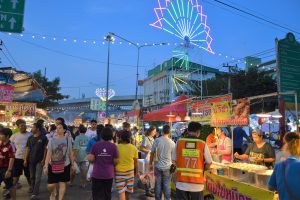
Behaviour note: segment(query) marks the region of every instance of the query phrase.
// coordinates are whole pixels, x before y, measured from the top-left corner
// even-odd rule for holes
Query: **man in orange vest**
[[[205,142],[199,139],[201,128],[201,124],[196,122],[190,122],[188,126],[188,135],[178,140],[176,146],[175,151],[173,151],[172,159],[177,168],[176,196],[176,199],[185,200],[203,200],[204,178],[204,170],[209,169],[212,162],[212,159],[210,154],[209,149]]]

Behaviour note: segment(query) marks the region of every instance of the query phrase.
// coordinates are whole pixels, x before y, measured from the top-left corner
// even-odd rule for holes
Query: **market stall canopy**
[[[176,117],[179,115],[181,119],[184,119],[186,114],[186,104],[188,99],[187,97],[183,95],[184,96],[179,96],[173,103],[159,110],[154,111],[146,114],[144,114],[143,119],[145,121],[149,121],[147,122],[154,121],[170,122],[174,122],[176,121]],[[166,115],[169,115],[171,112],[174,116],[171,117]]]
[[[14,68],[10,67],[3,67],[5,68],[0,68],[0,83],[2,83],[14,86],[14,96],[13,100],[15,101],[24,102],[29,102],[27,101],[36,102],[43,101],[46,96],[46,92],[38,83],[35,79],[33,79],[29,73],[22,71],[18,71]]]
[[[137,110],[133,110],[126,113],[125,116],[129,118],[129,117],[133,117],[141,115],[140,114],[140,110],[139,109]]]

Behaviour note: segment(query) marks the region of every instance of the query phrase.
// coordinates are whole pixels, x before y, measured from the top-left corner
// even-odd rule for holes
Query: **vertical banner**
[[[0,103],[8,103],[13,101],[14,89],[14,87],[9,85],[1,84],[0,85]]]

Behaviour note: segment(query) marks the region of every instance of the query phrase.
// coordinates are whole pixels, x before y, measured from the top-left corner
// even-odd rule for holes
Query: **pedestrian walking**
[[[145,169],[145,173],[148,180],[147,182],[146,180],[145,188],[146,196],[150,197],[154,197],[155,196],[153,193],[153,171],[149,171],[150,154],[154,141],[154,137],[156,134],[156,128],[153,126],[151,126],[145,133],[145,135],[144,135],[140,149],[141,153],[142,151],[142,156],[144,159]]]
[[[300,133],[291,132],[286,134],[284,138],[285,145],[284,146],[284,150],[290,155],[287,159],[276,164],[272,175],[270,179],[268,184],[270,189],[278,191],[280,199],[289,200],[300,200],[300,193],[299,189],[300,181],[299,177],[300,169]]]
[[[137,178],[139,178],[138,159],[138,151],[136,147],[130,143],[131,141],[131,134],[130,132],[125,130],[120,133],[120,144],[117,145],[119,154],[119,161],[117,165],[116,166],[116,176],[115,180],[116,184],[116,187],[119,193],[119,199],[122,200],[129,200],[130,198],[130,194],[133,193],[134,187],[134,180],[135,174]]]
[[[174,152],[175,148],[175,144],[170,138],[171,130],[169,125],[164,125],[162,131],[162,136],[156,139],[153,144],[150,157],[150,164],[149,166],[150,170],[153,170],[153,160],[155,164],[154,166],[155,184],[155,199],[157,200],[161,200],[162,198],[162,192],[164,195],[164,200],[170,200],[171,198],[171,190],[170,186],[171,180],[172,173],[171,175],[170,169],[172,165],[172,153]]]
[[[27,128],[26,123],[24,120],[18,120],[17,126],[19,131],[11,136],[10,141],[12,142],[16,149],[15,158],[14,162],[13,175],[14,185],[17,186],[20,177],[23,173],[24,172],[25,177],[26,177],[29,188],[28,193],[32,193],[32,190],[30,178],[30,173],[29,168],[28,166],[24,167],[24,160],[26,152],[26,146],[28,139],[32,134],[33,133],[27,132]]]
[[[74,157],[77,164],[79,168],[80,172],[80,185],[83,189],[84,188],[86,187],[86,183],[87,167],[88,167],[87,162],[87,156],[86,149],[89,138],[85,135],[87,130],[83,125],[80,125],[79,127],[79,131],[80,135],[75,138],[74,147],[73,146],[74,153]]]
[[[102,140],[97,142],[93,145],[90,153],[88,156],[88,161],[93,163],[92,180],[92,192],[93,200],[111,200],[111,193],[113,180],[115,176],[115,165],[117,164],[119,156],[118,153],[117,146],[110,142],[113,137],[113,133],[111,128],[104,128],[101,134]]]
[[[57,193],[56,188],[56,184],[59,184],[59,200],[63,200],[65,195],[66,189],[66,183],[70,181],[70,177],[73,170],[74,162],[72,154],[72,144],[71,137],[64,137],[65,130],[63,125],[59,124],[56,130],[57,136],[51,139],[48,143],[47,150],[48,148],[47,155],[45,161],[44,172],[48,177],[48,189],[50,192],[50,200],[55,200]]]
[[[185,200],[203,200],[204,198],[203,194],[204,184],[204,171],[210,167],[212,160],[208,147],[205,142],[199,139],[201,128],[201,124],[196,122],[190,122],[188,126],[188,134],[178,140],[174,151],[172,155],[173,163],[175,163],[177,167],[176,197],[176,199]]]
[[[87,130],[86,135],[88,137],[91,139],[95,137],[96,137],[97,133],[97,128],[96,130],[97,125],[97,121],[95,120],[91,120],[90,125],[91,123],[91,125],[90,129]]]
[[[87,154],[89,154],[94,143],[99,142],[97,141],[101,141],[102,137],[101,138],[102,131],[104,128],[104,127],[101,123],[99,126],[98,124],[96,129],[97,131],[97,135],[91,139],[89,141],[87,145],[86,150]]]
[[[37,199],[37,196],[39,193],[40,186],[43,168],[45,161],[47,150],[47,146],[48,140],[46,136],[42,133],[42,127],[39,123],[34,123],[32,127],[32,133],[33,135],[29,137],[29,138],[26,145],[27,148],[26,153],[24,164],[24,166],[29,166],[31,183],[32,185],[33,192],[31,196],[31,199]]]
[[[15,151],[13,146],[9,139],[12,134],[12,131],[8,128],[2,128],[0,131],[0,158],[1,156],[0,163],[0,185],[3,181],[5,183],[5,187],[7,192],[4,193],[4,197],[8,197],[10,194],[10,196],[12,200],[16,200],[16,189],[13,184],[12,170],[14,165],[14,163]]]

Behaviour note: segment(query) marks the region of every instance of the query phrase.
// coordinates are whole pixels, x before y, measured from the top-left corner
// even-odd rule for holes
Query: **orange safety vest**
[[[205,142],[199,139],[191,138],[182,138],[178,140],[177,147],[177,181],[180,182],[199,184],[203,184],[204,182],[204,154]]]

